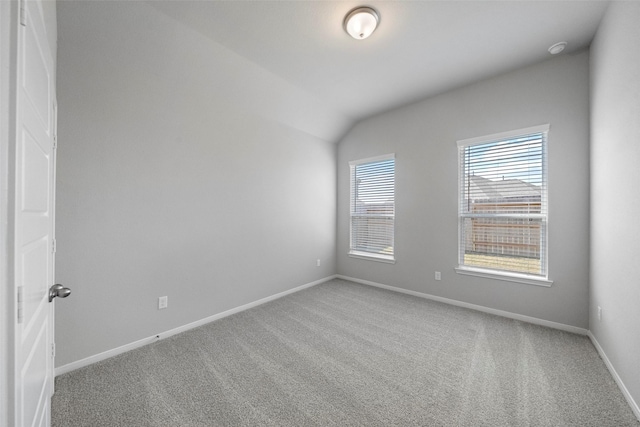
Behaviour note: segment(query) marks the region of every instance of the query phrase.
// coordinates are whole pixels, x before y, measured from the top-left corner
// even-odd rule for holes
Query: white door
[[[49,304],[49,288],[53,284],[54,270],[54,230],[55,100],[55,74],[53,57],[47,39],[46,29],[40,1],[22,0],[18,34],[16,112],[15,191],[14,275],[17,288],[18,307],[17,320],[15,327],[15,425],[19,427],[26,426],[50,426],[50,400],[53,389],[53,304]]]

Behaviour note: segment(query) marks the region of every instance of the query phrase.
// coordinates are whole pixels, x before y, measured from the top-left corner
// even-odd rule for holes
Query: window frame
[[[348,256],[354,258],[394,264],[396,260],[395,241],[395,178],[396,174],[395,153],[391,153],[383,155],[350,161],[349,162],[350,173],[349,178],[349,247]],[[393,208],[391,233],[392,245],[392,252],[390,255],[364,251],[360,250],[354,248],[354,240],[353,219],[355,215],[354,208],[354,186],[355,174],[357,167],[374,163],[386,162],[393,159]],[[390,215],[379,215],[382,217],[387,217]]]
[[[457,189],[458,205],[457,219],[458,223],[458,263],[455,271],[460,274],[548,287],[552,285],[553,281],[549,279],[548,258],[549,243],[548,238],[549,213],[548,192],[548,162],[547,155],[550,124],[541,125],[457,141],[458,153],[457,159],[458,163],[458,185]],[[464,260],[464,249],[465,241],[464,218],[478,217],[479,214],[465,212],[462,205],[462,197],[464,193],[465,178],[464,163],[466,147],[502,142],[542,133],[541,156],[542,177],[541,194],[541,213],[531,214],[532,218],[540,219],[544,226],[540,244],[540,258],[542,274],[538,275],[512,271],[465,265]],[[489,218],[497,218],[500,214],[479,215],[480,217]]]

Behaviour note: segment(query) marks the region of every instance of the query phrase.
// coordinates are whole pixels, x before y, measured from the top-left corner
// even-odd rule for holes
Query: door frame
[[[15,418],[14,407],[15,346],[16,304],[16,290],[14,276],[13,232],[15,224],[13,214],[14,194],[11,190],[15,184],[14,172],[15,168],[16,120],[16,92],[17,48],[19,13],[19,3],[15,1],[0,1],[0,237],[0,361],[0,402],[0,426],[10,426]]]

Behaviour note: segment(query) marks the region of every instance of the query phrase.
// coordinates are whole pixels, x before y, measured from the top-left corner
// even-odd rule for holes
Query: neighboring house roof
[[[479,176],[474,175],[470,177],[470,193],[472,201],[511,199],[523,199],[540,198],[541,194],[541,188],[521,180],[514,179],[492,180]]]

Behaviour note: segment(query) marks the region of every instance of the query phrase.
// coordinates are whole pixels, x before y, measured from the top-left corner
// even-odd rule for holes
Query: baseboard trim
[[[606,366],[631,408],[635,415],[640,422],[640,406],[635,401],[628,390],[607,356],[603,349],[591,331],[589,331],[588,336],[602,359]]]
[[[402,293],[447,304],[470,309],[482,312],[512,319],[565,331],[582,335],[588,335],[588,330],[586,329],[564,324],[528,316],[487,307],[442,297],[383,284],[366,280],[359,279],[342,275],[337,275],[337,278]]]
[[[317,285],[339,277],[336,275],[332,275],[261,299],[225,311],[202,319],[143,339],[79,360],[59,367],[55,368],[54,372],[55,376],[61,375],[118,355],[154,342],[203,325],[214,321],[249,309]]]

